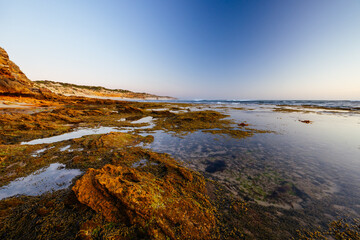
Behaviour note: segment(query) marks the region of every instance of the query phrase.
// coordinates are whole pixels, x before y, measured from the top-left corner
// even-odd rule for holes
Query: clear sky
[[[263,0],[233,0],[113,0],[60,0],[0,0],[0,44],[31,80],[51,80],[86,85],[96,85],[184,98],[221,99],[360,99],[360,0]]]

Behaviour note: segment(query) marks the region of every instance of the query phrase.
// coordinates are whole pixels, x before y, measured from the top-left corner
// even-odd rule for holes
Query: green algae
[[[136,145],[140,143],[147,144],[153,142],[153,136],[144,136],[121,133],[110,133],[105,135],[92,135],[56,143],[35,145],[0,145],[0,186],[2,186],[17,178],[26,176],[27,175],[54,162],[63,163],[72,168],[77,168],[85,170],[89,167],[100,167],[110,162],[110,157],[112,154],[112,149],[120,149]],[[65,147],[69,147],[69,151],[61,151]],[[39,150],[43,150],[39,155],[35,152]]]
[[[275,112],[290,113],[294,112],[303,113],[308,113],[310,112],[305,110],[292,108],[280,107],[276,107],[278,108],[274,108],[273,111]]]
[[[345,240],[349,239],[360,240],[360,219],[358,218],[351,219],[347,218],[346,219],[342,218],[329,223],[327,229],[323,230],[324,229],[317,229],[312,231],[307,229],[302,229],[298,230],[298,236],[296,239],[306,240],[315,239],[334,239]],[[291,238],[294,239],[296,238]]]
[[[229,116],[215,111],[196,111],[194,112],[187,112],[183,113],[173,114],[164,118],[160,118],[155,121],[157,129],[161,129],[167,131],[182,134],[187,134],[201,129],[205,129],[220,128],[228,125],[233,122],[229,120],[224,120],[224,118]]]
[[[152,116],[156,118],[155,123],[156,125],[148,131],[161,130],[171,133],[176,136],[182,136],[198,131],[200,131],[217,135],[225,135],[230,137],[239,139],[252,136],[256,133],[265,133],[269,132],[250,128],[241,129],[232,127],[236,124],[232,119],[228,119],[229,115],[224,114],[214,111],[207,110],[203,111],[193,111],[183,112],[175,114],[168,111],[162,111],[156,114],[152,113]]]
[[[251,136],[262,131],[249,128],[238,128],[233,120],[228,119],[228,115],[213,111],[198,111],[172,112],[186,109],[192,105],[183,104],[131,103],[73,98],[74,104],[51,107],[40,112],[3,114],[0,123],[1,140],[0,151],[0,187],[17,178],[25,176],[54,162],[64,163],[68,168],[77,168],[85,171],[90,168],[99,169],[109,164],[131,168],[138,162],[143,160],[147,163],[137,167],[136,171],[147,173],[160,178],[168,173],[170,164],[178,166],[177,161],[171,159],[167,154],[155,153],[138,146],[140,144],[148,144],[154,140],[153,136],[143,136],[134,134],[134,132],[143,133],[160,130],[179,136],[185,135],[198,131],[216,135],[223,135],[238,139]],[[54,239],[71,239],[76,237],[82,239],[145,239],[150,238],[144,225],[108,222],[102,215],[79,203],[71,191],[67,189],[35,197],[25,197],[11,198],[0,201],[0,211],[5,214],[0,220],[0,237],[10,239],[23,237],[23,239],[44,239],[50,236]],[[112,133],[101,135],[91,135],[55,143],[36,145],[19,145],[20,142],[62,134],[81,127],[87,128],[103,126],[122,128],[134,128],[132,133]],[[221,214],[217,216],[217,225],[228,224],[214,230],[212,239],[217,239],[223,236],[241,238],[246,235],[241,228],[236,227],[238,220],[233,216],[232,223],[224,221],[228,218]],[[226,201],[239,214],[245,214],[246,203],[229,195]],[[145,123],[136,124],[131,122],[149,116],[154,118],[152,127]],[[160,209],[165,206],[161,199],[155,197],[150,207],[154,209]],[[219,198],[210,200],[212,204],[222,211],[221,205],[223,200],[220,195]],[[187,177],[186,171],[179,167],[176,174]],[[194,182],[193,191],[203,183]],[[199,205],[203,200],[192,195]],[[181,228],[174,227],[175,234],[181,232]],[[209,206],[205,211],[214,211]],[[162,110],[166,106],[170,110]],[[149,222],[149,227],[154,223]],[[181,187],[175,184],[175,188]]]
[[[50,237],[53,239],[74,239],[77,235],[81,239],[111,239],[111,237],[116,237],[116,239],[149,239],[148,227],[156,228],[150,220],[149,225],[138,224],[130,224],[126,222],[110,222],[103,216],[101,212],[98,213],[79,203],[76,197],[74,197],[71,191],[67,190],[62,190],[36,197],[25,197],[11,198],[0,201],[0,212],[5,214],[0,218],[0,237],[8,239],[41,239]],[[210,204],[204,199],[198,195],[198,189],[202,184],[200,175],[194,172],[190,173],[189,171],[184,169],[173,159],[167,154],[160,154],[138,147],[112,146],[113,142],[107,147],[114,148],[114,152],[108,151],[108,155],[104,156],[103,148],[109,143],[102,138],[112,134],[102,136],[91,136],[75,139],[87,150],[91,152],[88,156],[83,159],[84,162],[90,162],[91,167],[95,166],[99,168],[101,166],[91,163],[89,156],[108,158],[107,162],[103,160],[101,165],[108,163],[131,168],[132,164],[142,159],[146,158],[149,164],[135,168],[139,173],[143,172],[145,176],[150,175],[160,178],[169,175],[169,180],[165,181],[171,189],[181,189],[184,187],[188,188],[187,192],[179,191],[183,194],[174,195],[166,191],[160,191],[164,185],[160,185],[150,188],[154,190],[152,204],[147,207],[160,211],[165,205],[164,199],[156,196],[155,192],[162,192],[170,195],[166,197],[168,203],[176,204],[172,202],[183,197],[189,199],[194,196],[194,207],[206,203],[204,210],[209,212],[213,211]],[[126,143],[130,142],[134,140],[134,136],[128,134],[124,134],[119,141],[126,139]],[[178,184],[175,180],[175,176],[181,180]],[[193,182],[191,186],[189,184],[187,179]],[[94,145],[99,145],[99,151]],[[149,187],[148,183],[144,182],[145,185]],[[147,191],[147,195],[152,192]],[[181,200],[178,204],[183,204]],[[30,234],[25,234],[28,230]]]
[[[236,139],[240,139],[253,136],[257,131],[255,130],[249,130],[231,129],[217,129],[213,130],[203,130],[203,132],[217,135],[228,136]]]
[[[3,213],[0,218],[0,238],[3,239],[115,239],[144,239],[146,235],[140,231],[136,225],[129,226],[122,223],[114,223],[108,222],[99,214],[78,202],[74,194],[69,190],[61,190],[56,192],[47,194],[37,197],[27,197],[11,198],[0,202],[0,212]]]

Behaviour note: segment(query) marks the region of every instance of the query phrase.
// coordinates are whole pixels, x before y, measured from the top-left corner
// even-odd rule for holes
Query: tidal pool
[[[54,163],[49,166],[45,168],[40,169],[26,177],[19,178],[11,182],[7,185],[0,188],[0,200],[10,197],[18,195],[22,195],[35,196],[40,195],[47,192],[54,191],[67,188],[71,185],[72,179],[83,173],[78,169],[65,169],[65,165],[60,163]]]
[[[151,122],[153,119],[153,117],[149,116],[148,117],[144,117],[138,120],[134,121],[131,122],[134,124],[147,123],[151,123]]]
[[[146,165],[148,162],[148,160],[146,159],[141,159],[138,161],[133,163],[132,166],[134,168],[135,168]]]
[[[22,142],[21,145],[26,145],[24,144],[30,145],[41,144],[45,144],[63,141],[81,137],[83,136],[97,134],[104,134],[112,132],[116,132],[120,131],[116,128],[112,127],[101,127],[97,128],[91,128],[79,129],[75,131],[47,138],[40,139],[36,139],[31,141],[26,142]]]
[[[240,103],[237,110],[231,105],[213,105],[214,109],[228,114],[239,123],[244,122],[249,123],[251,128],[274,131],[273,133],[262,133],[243,139],[238,139],[205,133],[199,131],[185,136],[179,137],[160,131],[153,132],[154,140],[148,147],[155,151],[168,153],[194,170],[202,172],[205,176],[223,183],[233,194],[265,207],[276,208],[279,213],[278,219],[286,224],[295,219],[295,223],[293,227],[326,225],[329,221],[343,217],[360,217],[360,119],[358,114],[339,112],[277,112],[272,110],[277,106],[267,105],[251,105],[252,111],[242,110]],[[298,120],[310,120],[311,124],[306,124]]]

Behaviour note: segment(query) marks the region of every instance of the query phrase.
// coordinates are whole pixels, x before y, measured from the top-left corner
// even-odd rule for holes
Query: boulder
[[[136,225],[140,231],[144,231],[148,238],[153,239],[209,239],[215,227],[215,222],[214,209],[209,201],[206,193],[205,182],[204,178],[200,175],[189,170],[179,165],[169,157],[169,161],[162,155],[151,154],[160,158],[155,161],[152,159],[142,160],[145,165],[127,166],[106,165],[101,169],[89,169],[85,175],[75,183],[73,189],[79,201],[100,213],[110,222],[122,222],[129,226]],[[156,169],[150,170],[150,167]]]

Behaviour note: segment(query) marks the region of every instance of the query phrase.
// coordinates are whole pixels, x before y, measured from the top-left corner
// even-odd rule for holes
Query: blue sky
[[[111,88],[119,88],[162,95],[169,95],[182,98],[227,99],[360,99],[360,1],[354,0],[341,1],[329,0],[280,0],[272,1],[188,0],[168,1],[164,0],[82,1],[0,0],[0,46],[6,49],[13,61],[18,64],[31,80],[40,80],[44,79],[86,85],[99,85]]]

